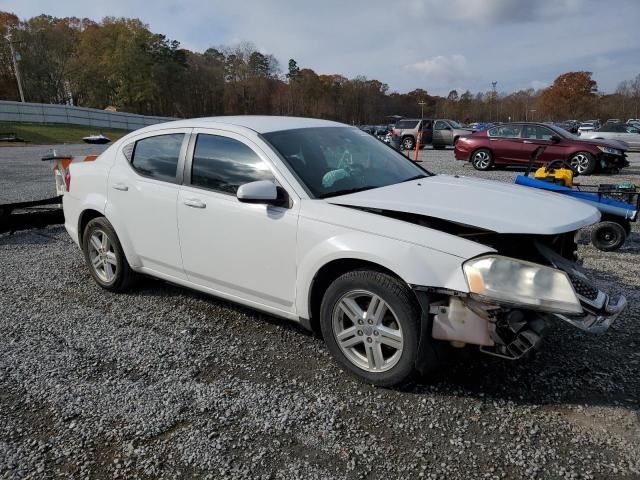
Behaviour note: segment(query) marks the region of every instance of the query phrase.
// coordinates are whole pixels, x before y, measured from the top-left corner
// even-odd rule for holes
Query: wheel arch
[[[324,293],[332,282],[345,273],[355,270],[367,269],[387,274],[404,282],[401,276],[392,270],[378,263],[368,260],[352,257],[345,257],[331,260],[320,267],[316,272],[311,282],[308,294],[307,304],[308,306],[309,326],[313,332],[320,334],[320,327],[319,323],[320,309]]]
[[[78,223],[78,240],[80,245],[83,245],[83,240],[84,230],[89,222],[95,218],[104,217],[104,213],[98,211],[92,208],[88,208],[83,210],[79,216]]]
[[[478,146],[472,150],[471,151],[469,155],[469,159],[470,163],[472,161],[475,154],[480,150],[487,150],[490,154],[493,160],[495,161],[495,155],[492,149],[488,146],[484,146],[480,145],[482,146]]]
[[[101,212],[92,206],[88,206],[83,210],[82,210],[78,218],[78,243],[81,249],[83,248],[83,240],[84,230],[89,222],[93,219],[103,217],[109,222],[116,233],[117,236],[127,260],[132,267],[138,265],[137,256],[133,254],[134,251],[128,238],[118,227],[117,223],[113,221],[107,213],[108,212]]]

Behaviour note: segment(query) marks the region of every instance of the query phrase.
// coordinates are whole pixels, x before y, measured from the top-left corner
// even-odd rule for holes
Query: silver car
[[[582,133],[580,138],[587,139],[598,139],[615,140],[624,142],[633,150],[640,150],[640,129],[637,127],[629,124],[617,123],[619,124],[608,123],[598,130],[596,131]]]

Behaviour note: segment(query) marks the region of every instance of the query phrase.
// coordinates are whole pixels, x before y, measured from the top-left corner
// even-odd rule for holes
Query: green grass
[[[41,124],[9,122],[0,122],[0,134],[12,132],[30,144],[43,145],[50,144],[73,143],[83,143],[82,138],[92,134],[102,133],[114,141],[130,132],[126,130],[101,128],[69,124]],[[16,146],[22,143],[0,142],[0,145],[9,145]]]

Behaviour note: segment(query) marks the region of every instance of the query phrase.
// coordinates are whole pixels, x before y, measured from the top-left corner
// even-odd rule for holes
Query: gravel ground
[[[604,336],[586,335],[565,324],[553,324],[542,351],[528,361],[510,362],[478,354],[464,355],[439,377],[402,390],[377,389],[354,380],[336,366],[321,341],[294,324],[148,278],[129,294],[115,295],[101,290],[91,279],[80,253],[60,226],[0,236],[0,478],[350,478],[640,478],[640,345],[639,233],[635,232],[620,252],[604,254],[585,244],[579,247],[586,266],[611,290],[627,294],[630,307]],[[424,164],[434,172],[474,175],[512,181],[514,172],[496,171],[482,174],[453,160],[452,151],[426,151]],[[14,183],[3,168],[21,158],[12,149],[0,149],[1,194],[11,198],[5,186]],[[639,181],[640,155],[635,154],[624,178]],[[595,177],[589,181],[608,183],[612,177]]]

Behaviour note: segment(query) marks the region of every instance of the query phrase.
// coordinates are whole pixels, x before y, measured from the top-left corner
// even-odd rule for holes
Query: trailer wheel
[[[135,274],[128,263],[116,233],[109,221],[103,217],[97,217],[88,222],[84,231],[82,245],[86,263],[94,280],[104,289],[115,292],[122,292],[128,290],[135,280]]]
[[[603,221],[596,224],[591,233],[591,243],[597,248],[602,251],[614,251],[620,248],[625,242],[627,235],[624,227],[619,223],[611,221]]]

